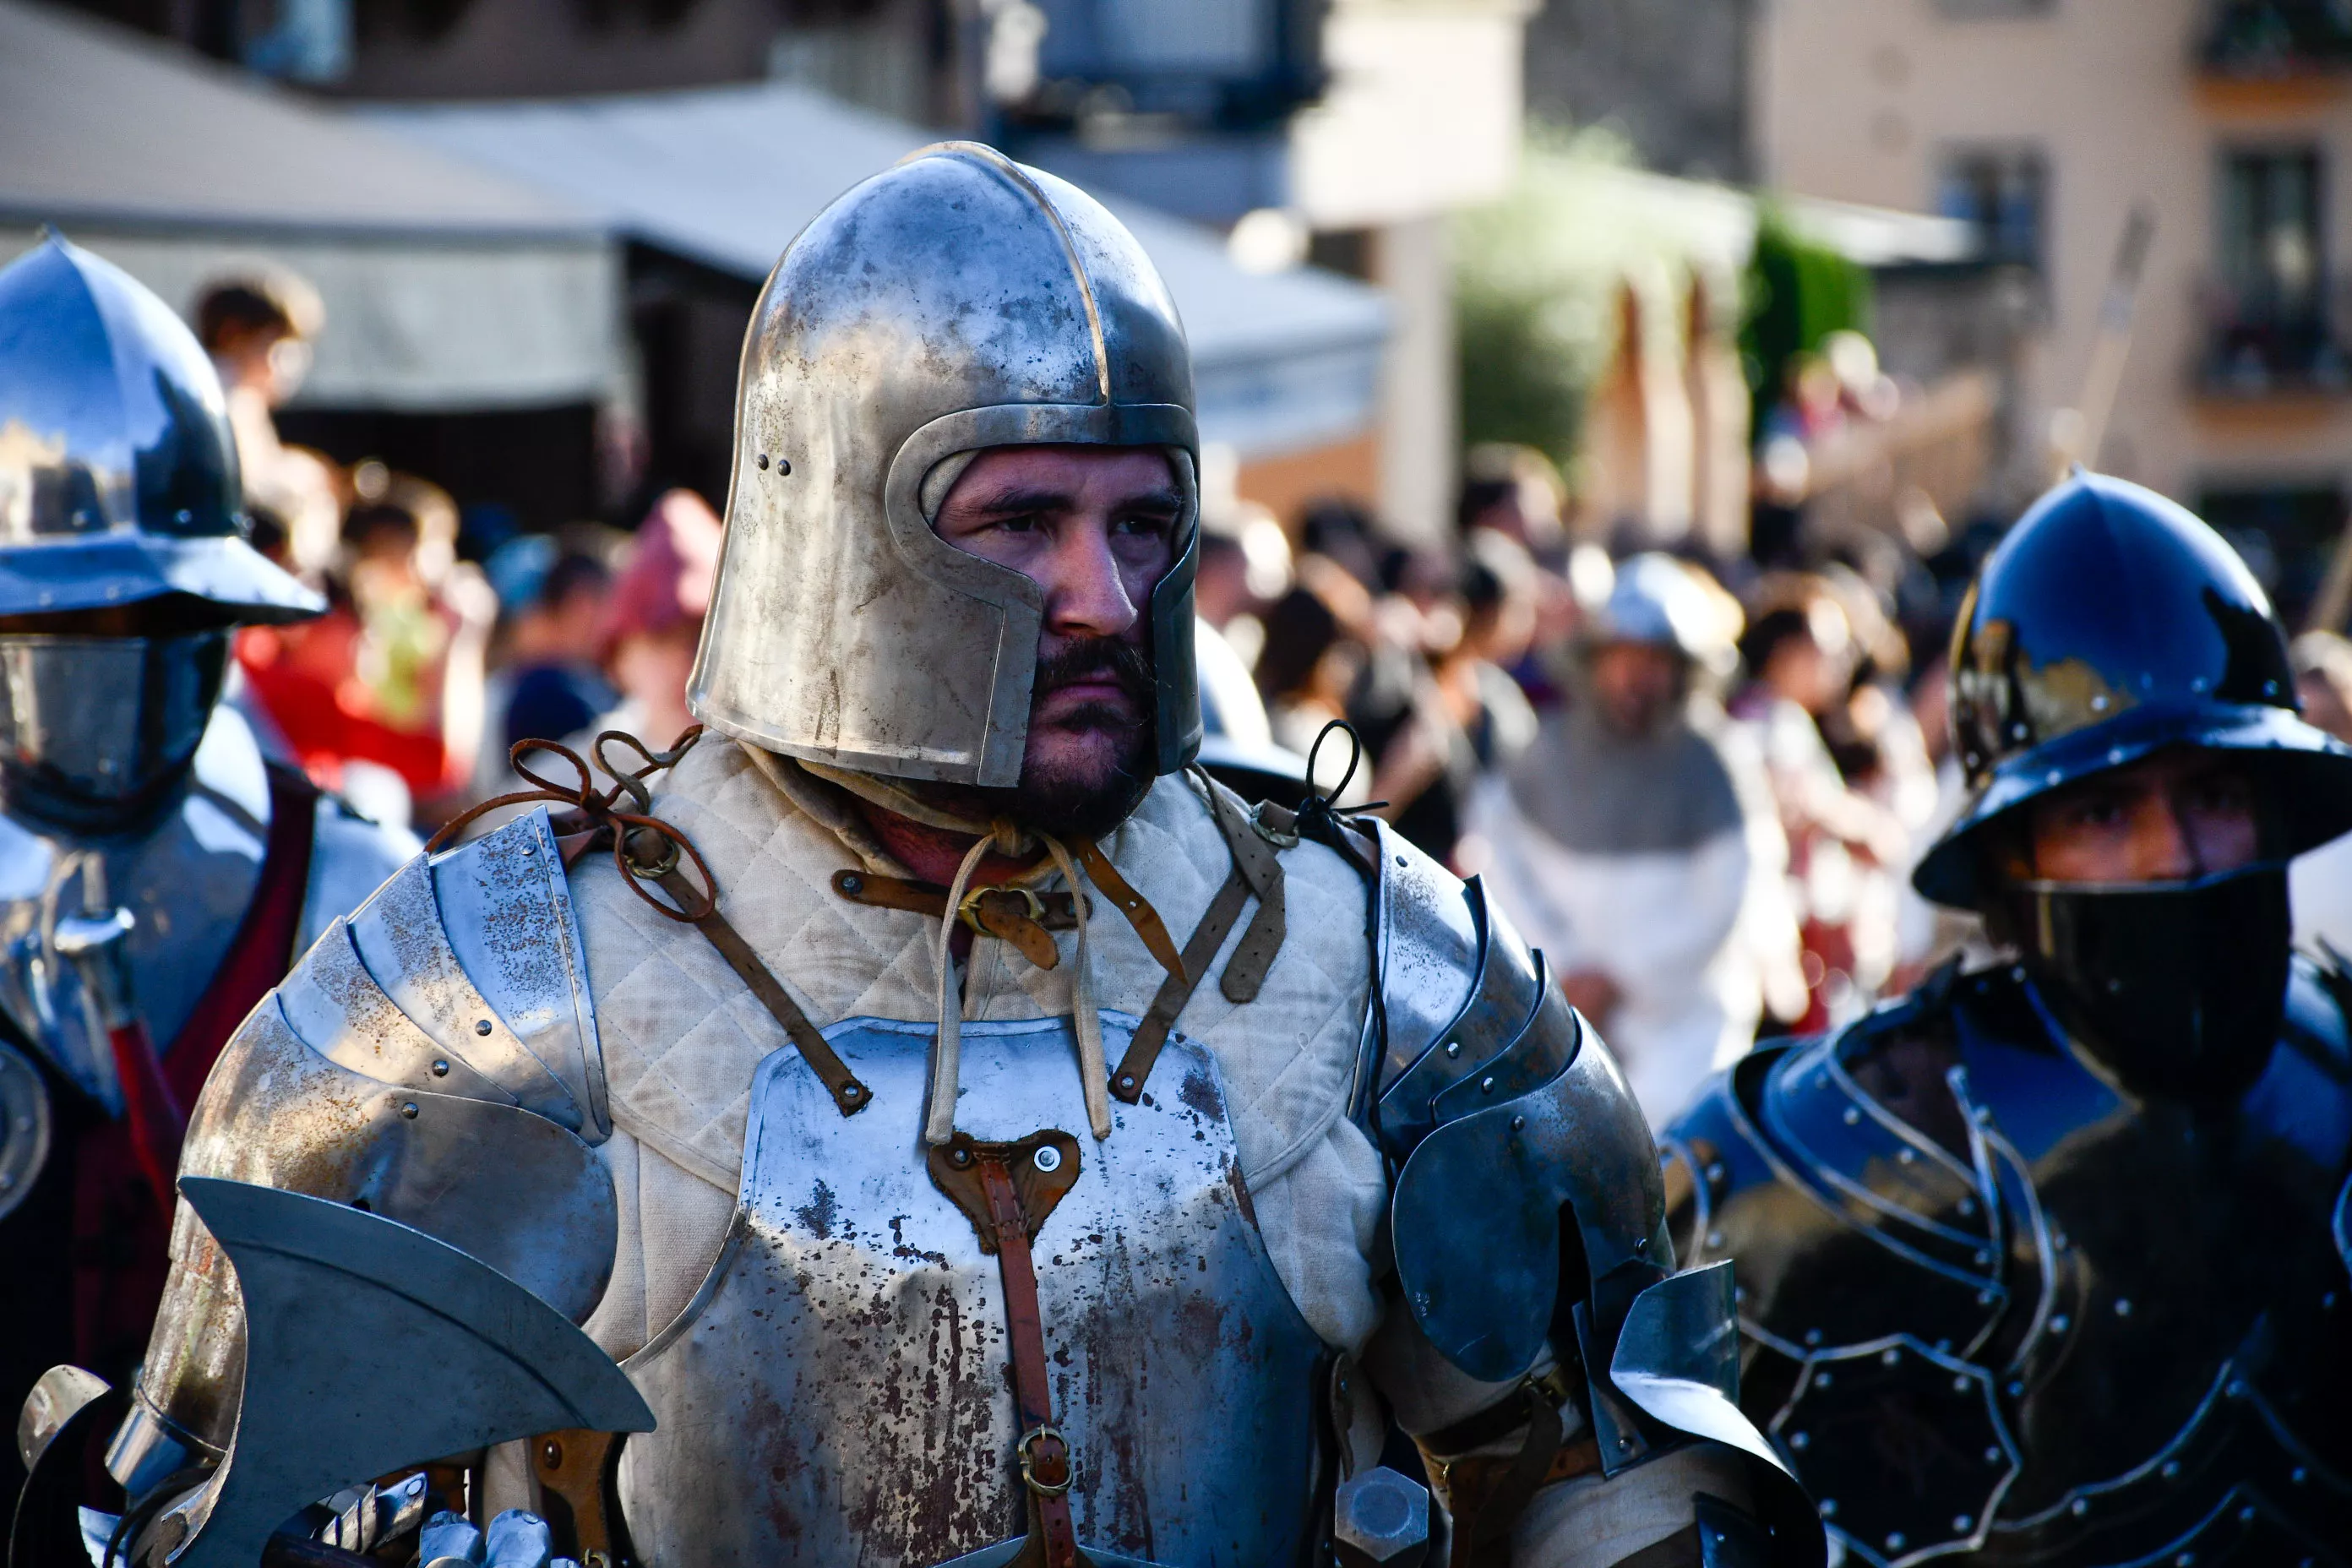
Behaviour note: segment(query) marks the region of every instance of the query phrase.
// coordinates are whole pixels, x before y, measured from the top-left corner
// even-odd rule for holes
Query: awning
[[[763,279],[796,233],[838,194],[936,138],[922,129],[870,114],[799,88],[768,84],[604,98],[500,104],[370,108],[366,119],[420,145],[534,185],[593,211],[630,239],[747,279]],[[1361,434],[1374,423],[1376,374],[1388,316],[1377,289],[1309,268],[1263,276],[1238,268],[1217,235],[1119,200],[1108,200],[1158,264],[1183,316],[1193,352],[1202,438],[1231,443],[1245,458],[1298,450]]]
[[[486,409],[604,398],[625,385],[619,249],[596,215],[550,191],[450,158],[144,36],[50,8],[0,0],[0,261],[14,258],[48,223],[127,269],[184,310],[206,279],[260,260],[303,274],[321,293],[329,316],[300,403],[344,408]]]

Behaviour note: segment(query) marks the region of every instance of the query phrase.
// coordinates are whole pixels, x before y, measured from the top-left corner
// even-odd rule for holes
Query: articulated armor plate
[[[782,1564],[856,1562],[927,1568],[1022,1536],[1024,1499],[1007,1458],[1021,1436],[1006,1376],[1006,1307],[996,1260],[982,1254],[972,1222],[929,1179],[917,1155],[932,1026],[855,1018],[824,1033],[874,1095],[871,1108],[847,1120],[797,1052],[772,1055],[754,1079],[741,1194],[729,1244],[692,1305],[626,1367],[660,1422],[625,1448],[620,1489],[632,1540],[649,1561]],[[1087,1137],[1068,1019],[965,1025],[958,1128],[982,1141],[1013,1142],[1049,1129],[1076,1132],[1077,1179],[1035,1236],[1038,1298],[1056,1419],[1076,1461],[1070,1500],[1080,1544],[1091,1553],[1172,1564],[1303,1564],[1315,1537],[1314,1373],[1322,1348],[1270,1268],[1240,1177],[1219,1074],[1208,1052],[1172,1034],[1139,1104],[1114,1103],[1114,1132],[1102,1142]],[[1106,1044],[1116,1059],[1136,1021],[1105,1012]]]
[[[558,850],[542,809],[457,849],[412,860],[348,921],[337,921],[228,1043],[192,1116],[180,1173],[257,1183],[351,1205],[415,1226],[481,1259],[579,1321],[601,1297],[614,1257],[618,1216],[609,1178],[590,1147],[610,1134],[578,931]],[[244,1323],[235,1281],[191,1210],[181,1207],[173,1237],[173,1270],[138,1392],[142,1408],[117,1445],[116,1475],[159,1479],[189,1452],[219,1451],[234,1428]]]
[[[2352,1159],[2352,1057],[2334,977],[2298,961],[2282,1040],[2254,1088],[2221,1107],[2126,1100],[2055,1035],[2029,981],[2009,969],[1950,981],[1834,1038],[1758,1052],[1714,1087],[1667,1134],[1676,1231],[1692,1258],[1736,1258],[1747,1350],[1745,1400],[1857,1561],[1891,1568],[1966,1550],[1983,1563],[2069,1568],[2145,1563],[2346,1563],[2352,1537],[2352,1420],[2346,1416],[2352,1288],[2331,1228]]]
[[[1391,1226],[1400,1291],[1422,1332],[1458,1368],[1496,1384],[1525,1375],[1549,1349],[1582,1361],[1586,1405],[1610,1475],[1694,1436],[1719,1442],[1755,1458],[1759,1506],[1790,1561],[1818,1560],[1820,1538],[1771,1449],[1738,1409],[1737,1370],[1724,1355],[1733,1319],[1727,1270],[1675,1271],[1649,1130],[1606,1048],[1552,983],[1541,953],[1529,952],[1475,880],[1459,881],[1381,825],[1374,826],[1380,876],[1374,926],[1380,994],[1362,1072],[1366,1122],[1394,1170]],[[1555,1324],[1572,1322],[1574,1343],[1555,1343]],[[1582,1269],[1564,1277],[1561,1259],[1581,1256]]]

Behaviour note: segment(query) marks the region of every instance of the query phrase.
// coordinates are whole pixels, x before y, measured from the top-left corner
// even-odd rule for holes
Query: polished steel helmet
[[[2276,857],[2293,856],[2352,829],[2352,751],[2302,720],[2283,632],[2260,585],[2226,541],[2186,509],[2146,489],[2107,477],[2079,471],[2030,508],[1989,558],[1961,606],[1951,658],[1953,736],[1970,793],[1958,817],[1916,868],[1914,886],[1930,900],[1978,908],[1990,890],[1982,877],[1990,826],[2044,793],[2173,746],[2228,752],[2243,761],[2260,789]]]
[[[192,333],[156,296],[110,264],[53,236],[0,272],[0,616],[42,617],[0,635],[0,789],[9,805],[69,826],[102,829],[140,812],[178,785],[203,736],[226,676],[230,626],[304,618],[324,607],[319,598],[249,545],[236,451],[216,374]],[[130,623],[97,635],[72,617],[99,610],[131,610]]]
[[[1039,590],[1026,575],[957,550],[934,535],[922,509],[925,476],[957,453],[1024,443],[1161,447],[1175,452],[1188,497],[1174,564],[1149,605],[1157,688],[1157,771],[1172,773],[1193,756],[1202,732],[1192,644],[1198,450],[1188,349],[1172,300],[1142,248],[1115,216],[1074,186],[974,143],[942,143],[919,152],[837,199],[794,239],[766,284],[745,342],[725,546],[688,694],[694,713],[711,727],[774,751],[879,774],[1000,787],[1019,781],[1043,609]]]
[[[236,451],[216,374],[191,331],[160,299],[113,265],[53,236],[0,272],[0,616],[63,613],[131,605],[173,595],[216,607],[221,623],[296,620],[320,612],[321,601],[248,544]]]

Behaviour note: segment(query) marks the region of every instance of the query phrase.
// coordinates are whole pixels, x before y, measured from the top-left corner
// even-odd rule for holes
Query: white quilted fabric
[[[683,1308],[718,1253],[738,1181],[754,1066],[788,1041],[780,1027],[699,933],[650,909],[601,858],[572,873],[617,1135],[603,1149],[621,1194],[623,1236],[612,1289],[587,1327],[611,1354],[632,1354]],[[1361,879],[1328,849],[1307,844],[1285,852],[1289,934],[1256,1002],[1236,1008],[1215,984],[1225,953],[1193,994],[1177,1026],[1216,1054],[1226,1081],[1245,1177],[1275,1268],[1309,1323],[1331,1345],[1359,1350],[1379,1319],[1368,1259],[1385,1193],[1378,1155],[1341,1113],[1368,1000],[1367,895]],[[654,810],[690,837],[716,874],[727,916],[820,1027],[851,1016],[921,1021],[936,1016],[929,959],[936,927],[924,916],[852,904],[831,889],[831,874],[852,867],[902,876],[825,796],[829,788],[784,763],[775,783],[737,745],[712,738],[695,749],[662,784]],[[1160,914],[1181,946],[1231,868],[1229,856],[1195,784],[1166,777],[1102,848]],[[965,989],[967,1018],[1016,1019],[1067,1014],[1076,933],[1061,933],[1062,965],[1041,972],[1009,944],[982,936],[973,945]],[[1095,984],[1100,1005],[1140,1016],[1163,974],[1125,921],[1105,908],[1091,928]]]

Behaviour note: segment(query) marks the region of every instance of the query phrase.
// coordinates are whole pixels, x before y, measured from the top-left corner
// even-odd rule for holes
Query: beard
[[[1023,827],[1065,838],[1097,839],[1113,830],[1133,812],[1153,783],[1156,745],[1157,685],[1150,658],[1140,647],[1116,637],[1082,640],[1041,658],[1036,668],[1022,778],[1013,786],[983,787],[928,783],[908,786],[919,798],[978,820],[1008,817]],[[1089,702],[1041,725],[1038,711],[1055,689],[1083,681],[1114,683],[1127,698],[1126,703]],[[1082,761],[1041,756],[1042,734],[1095,734],[1109,743]]]

